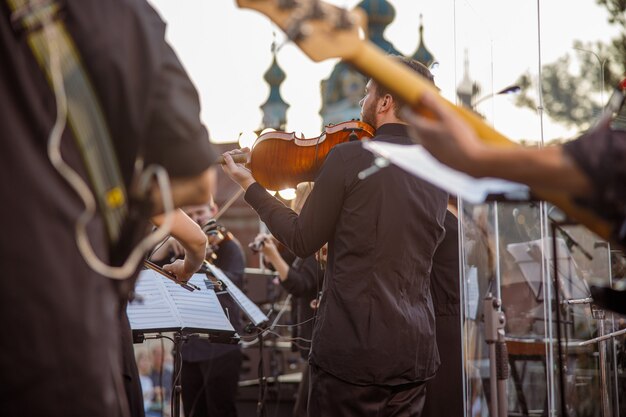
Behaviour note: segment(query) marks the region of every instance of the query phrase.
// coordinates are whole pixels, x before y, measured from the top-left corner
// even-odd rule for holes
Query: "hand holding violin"
[[[245,155],[249,154],[250,152],[249,148],[238,149],[232,150],[223,154],[224,162],[222,168],[227,175],[234,181],[240,185],[245,190],[252,184],[256,182],[250,170],[245,167],[244,164],[234,162],[233,157],[244,154]]]
[[[185,283],[191,278],[196,271],[194,270],[189,270],[185,263],[184,259],[179,259],[170,264],[168,264],[163,266],[163,270],[164,270],[172,274],[176,277],[178,281]]]
[[[271,264],[275,266],[282,258],[280,254],[272,236],[268,234],[260,233],[255,239],[254,243],[255,247],[258,247],[260,252],[264,255]]]

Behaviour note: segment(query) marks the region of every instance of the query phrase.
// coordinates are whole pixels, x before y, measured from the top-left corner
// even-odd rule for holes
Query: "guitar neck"
[[[416,111],[425,113],[424,109],[421,109],[419,103],[424,92],[429,92],[450,108],[457,112],[466,122],[470,124],[484,142],[495,145],[513,146],[518,145],[488,125],[473,112],[465,108],[456,106],[443,98],[435,87],[427,80],[417,75],[405,65],[392,59],[376,46],[369,42],[362,42],[359,51],[348,58],[348,62],[365,74],[376,80],[376,82],[392,92]]]
[[[459,115],[472,127],[483,142],[496,146],[520,146],[495,130],[470,110],[463,107],[457,106],[444,99],[430,82],[417,75],[403,64],[390,58],[376,46],[369,42],[362,42],[360,48],[353,54],[345,58],[345,60],[397,96],[417,112],[428,113],[421,109],[419,103],[424,92],[429,92],[446,106],[453,110]],[[533,195],[539,199],[553,203],[571,217],[587,227],[605,239],[609,239],[612,231],[611,225],[590,211],[574,205],[569,196],[563,194],[533,190]]]

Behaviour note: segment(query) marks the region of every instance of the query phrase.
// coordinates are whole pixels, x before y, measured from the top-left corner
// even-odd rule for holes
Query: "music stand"
[[[211,275],[220,282],[226,291],[234,300],[255,327],[261,327],[268,323],[269,319],[254,302],[251,301],[230,279],[221,269],[212,264],[205,261],[202,268],[203,271]]]
[[[527,242],[508,244],[506,248],[519,266],[523,276],[538,301],[544,301],[544,291],[543,284],[541,280],[542,256],[548,262],[554,262],[552,242],[550,236],[543,239],[539,239]],[[562,294],[566,300],[575,300],[587,298],[591,295],[587,284],[578,273],[578,268],[564,239],[554,237],[556,241],[558,280]],[[548,248],[548,253],[543,254],[543,248]]]
[[[224,312],[214,291],[206,284],[204,274],[196,274],[189,280],[191,285],[198,287],[203,286],[206,290],[191,292],[153,270],[143,270],[139,275],[135,288],[136,299],[127,305],[127,313],[134,339],[144,340],[146,334],[153,333],[174,332],[174,356],[179,356],[182,344],[191,337],[200,337],[207,338],[212,342],[233,344],[238,343],[239,337]],[[178,417],[180,409],[180,387],[177,383],[183,359],[174,361],[172,396],[173,415]]]

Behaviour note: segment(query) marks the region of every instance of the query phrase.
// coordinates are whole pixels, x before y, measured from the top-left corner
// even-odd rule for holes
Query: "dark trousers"
[[[308,398],[309,392],[309,366],[306,362],[302,372],[302,378],[299,386],[296,400],[294,406],[293,413],[293,417],[307,417]]]
[[[181,377],[183,409],[186,417],[237,417],[235,402],[242,358],[241,350],[235,350],[212,360],[197,362],[183,361]]]
[[[352,416],[365,417],[421,417],[426,393],[426,386],[424,382],[392,386],[371,385],[365,386],[351,384],[339,379],[311,364],[310,369],[310,385],[308,411],[308,417],[348,417]]]
[[[441,416],[452,417],[463,417],[463,373],[461,323],[458,315],[436,316],[437,343],[441,360],[441,364],[435,377],[427,382],[427,392],[424,410],[424,417],[437,417]]]

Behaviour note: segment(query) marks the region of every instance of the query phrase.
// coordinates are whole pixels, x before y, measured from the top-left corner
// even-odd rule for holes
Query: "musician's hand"
[[[241,149],[237,149],[224,153],[223,155],[225,162],[222,166],[222,168],[231,179],[236,182],[245,190],[252,184],[255,182],[250,170],[245,167],[244,164],[238,164],[233,161],[231,155],[244,154],[249,154],[249,148],[243,148]]]
[[[179,257],[184,255],[185,251],[182,245],[173,237],[169,237],[162,245],[158,246],[156,250],[152,254],[150,259],[154,261],[160,261],[174,257]]]
[[[415,130],[421,143],[433,156],[446,165],[474,176],[481,176],[480,158],[488,147],[480,141],[471,127],[451,109],[442,104],[433,94],[426,92],[423,96],[420,104],[433,112],[435,116],[434,120],[416,114],[411,123]]]
[[[328,247],[328,243],[326,243],[320,250],[315,253],[316,260],[321,264],[323,268],[326,268],[327,263]]]
[[[195,271],[188,271],[185,267],[185,261],[181,259],[175,261],[171,264],[164,265],[162,269],[174,275],[178,281],[185,282],[189,280]]]
[[[274,237],[269,234],[260,233],[255,239],[255,244],[260,247],[260,250],[267,259],[274,265],[276,264],[278,259],[281,259],[281,256],[274,241]]]

